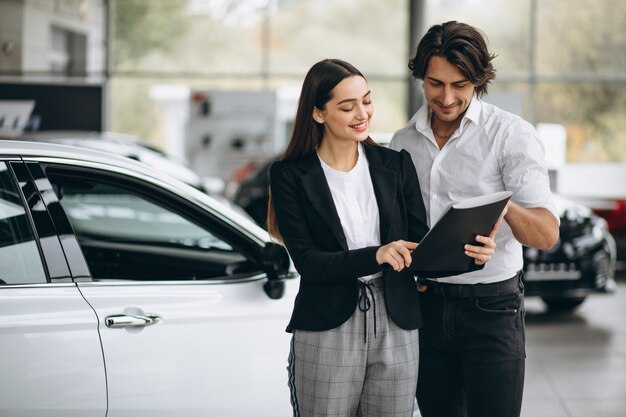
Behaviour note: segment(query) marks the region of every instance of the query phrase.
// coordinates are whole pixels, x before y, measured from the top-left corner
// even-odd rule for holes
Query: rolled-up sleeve
[[[503,141],[500,153],[499,162],[501,167],[503,180],[507,189],[513,192],[512,200],[523,207],[528,208],[544,208],[550,211],[559,222],[559,212],[555,205],[550,186],[548,172],[543,145],[539,140],[535,129],[527,122],[521,120],[513,126],[509,135]]]

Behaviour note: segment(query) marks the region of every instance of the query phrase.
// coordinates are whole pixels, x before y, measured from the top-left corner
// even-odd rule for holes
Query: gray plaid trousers
[[[409,417],[413,415],[418,366],[418,330],[402,330],[388,317],[384,299],[382,277],[371,281],[367,288],[361,286],[361,298],[360,307],[369,303],[370,309],[357,307],[351,318],[337,328],[325,331],[311,331],[295,330],[292,338],[288,369],[291,398],[295,417]]]

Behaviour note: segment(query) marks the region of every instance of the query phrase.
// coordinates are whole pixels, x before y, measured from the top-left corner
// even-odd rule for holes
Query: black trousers
[[[525,365],[525,343],[523,285],[518,277],[519,283],[509,294],[490,296],[471,296],[439,291],[439,286],[434,285],[421,295],[421,301],[424,324],[419,333],[420,357],[417,390],[417,400],[423,417],[519,417],[521,410]]]

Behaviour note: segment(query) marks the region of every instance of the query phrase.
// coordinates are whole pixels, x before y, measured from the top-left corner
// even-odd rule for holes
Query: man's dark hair
[[[489,53],[483,33],[478,29],[467,24],[454,21],[449,21],[439,25],[432,26],[420,41],[414,57],[410,60],[408,65],[413,77],[423,80],[426,75],[429,61],[432,56],[443,57],[458,68],[475,87],[477,96],[480,97],[487,92],[487,86],[495,77],[495,70],[491,62],[497,55]]]

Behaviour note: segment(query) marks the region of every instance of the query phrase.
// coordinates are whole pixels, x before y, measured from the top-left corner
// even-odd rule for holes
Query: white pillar
[[[149,93],[151,98],[160,104],[165,115],[165,151],[170,154],[179,158],[186,160],[185,149],[186,127],[189,119],[190,105],[190,87],[185,85],[170,85],[160,84],[151,87]]]

